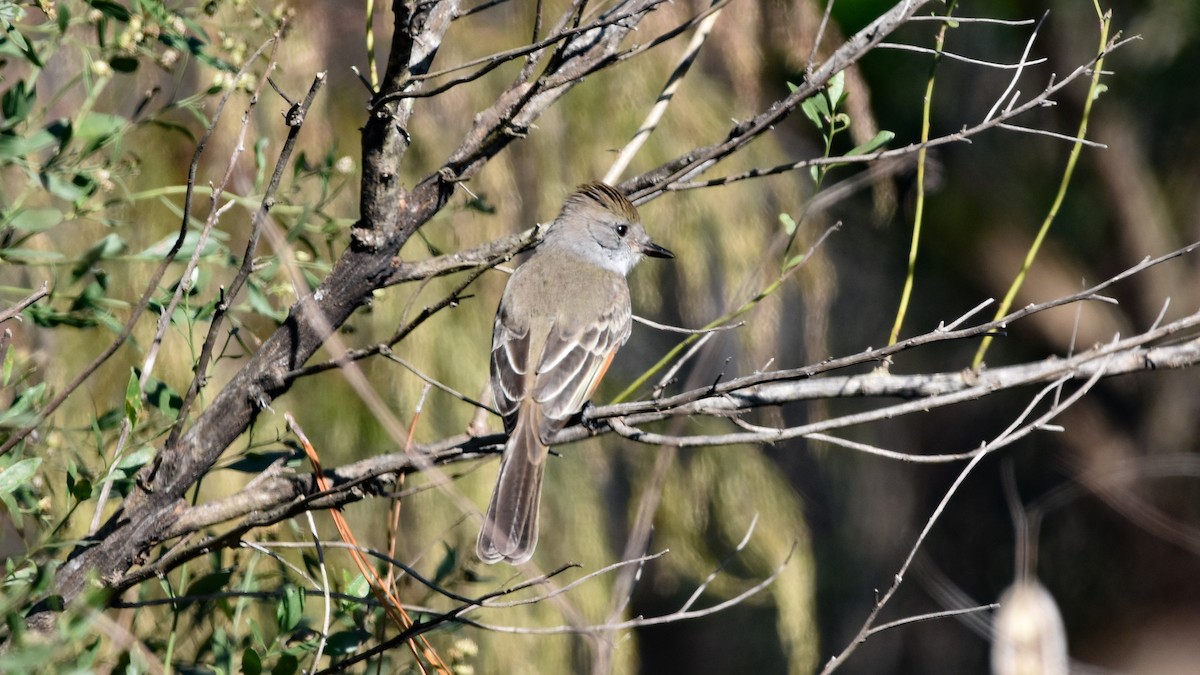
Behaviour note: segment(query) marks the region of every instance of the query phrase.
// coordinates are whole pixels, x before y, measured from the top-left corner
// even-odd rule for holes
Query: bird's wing
[[[512,432],[521,401],[528,397],[530,366],[531,337],[528,323],[516,320],[502,305],[497,313],[494,327],[491,357],[491,380],[495,405],[502,416],[508,433]]]
[[[550,328],[537,368],[533,394],[534,400],[541,404],[544,415],[541,432],[544,438],[554,433],[572,415],[578,412],[593,393],[619,347],[628,339],[631,328],[631,312],[627,296],[615,300],[611,308],[593,321],[574,324],[566,321],[556,321]]]

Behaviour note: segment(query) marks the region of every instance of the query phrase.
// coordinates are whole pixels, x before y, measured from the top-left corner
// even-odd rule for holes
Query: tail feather
[[[477,544],[477,555],[484,563],[493,564],[502,560],[512,564],[520,564],[528,561],[532,555],[538,539],[538,518],[543,474],[547,449],[540,439],[536,420],[530,419],[534,415],[520,415],[503,453],[497,483],[486,513]]]

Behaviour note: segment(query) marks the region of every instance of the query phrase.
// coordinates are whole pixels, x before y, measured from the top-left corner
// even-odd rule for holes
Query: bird
[[[503,560],[515,566],[530,561],[537,543],[540,499],[549,441],[588,402],[619,348],[629,339],[632,323],[631,301],[626,277],[643,257],[673,258],[675,254],[650,240],[635,206],[617,189],[603,182],[585,183],[567,197],[560,212],[532,254],[510,277],[498,307],[494,324],[490,362],[490,385],[507,434],[496,483],[478,538],[476,552],[481,562],[493,564]]]

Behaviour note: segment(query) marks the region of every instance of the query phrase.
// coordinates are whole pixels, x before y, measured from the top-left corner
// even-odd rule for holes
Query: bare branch
[[[1058,415],[1085,395],[1105,373],[1106,361],[1076,392],[1033,421],[1019,428],[1017,420],[989,443],[984,445],[981,450],[962,470],[943,496],[924,526],[897,573],[893,577],[892,583],[878,599],[857,634],[842,651],[827,662],[821,673],[825,675],[832,672],[844,662],[870,634],[875,620],[899,588],[921,546],[951,499],[966,478],[988,453],[1038,428]],[[1056,385],[1052,383],[1038,397],[1046,395]]]
[[[724,185],[744,180],[769,176],[814,166],[870,163],[878,160],[899,158],[926,148],[967,141],[972,137],[990,129],[997,128],[1009,120],[1036,108],[1054,104],[1051,98],[1063,88],[1080,77],[1090,74],[1092,65],[1106,55],[1136,39],[1135,37],[1112,41],[1106,49],[1087,63],[1078,67],[1062,80],[1057,82],[1051,81],[1042,92],[1020,106],[1007,108],[1004,112],[958,132],[931,139],[924,143],[911,143],[904,147],[855,155],[844,155],[832,157],[815,157],[765,168],[756,168],[730,175],[701,181],[690,180],[699,171],[695,171],[685,176],[679,175],[660,181],[658,190],[638,191],[648,196],[639,198],[639,203],[663,191],[682,191]],[[710,161],[714,164],[722,155],[713,155]],[[729,153],[737,148],[728,148]],[[710,164],[697,169],[707,168]]]
[[[12,306],[0,312],[0,323],[8,321],[14,318],[20,318],[20,313],[30,306],[48,295],[48,282],[44,280],[39,289],[22,299]]]

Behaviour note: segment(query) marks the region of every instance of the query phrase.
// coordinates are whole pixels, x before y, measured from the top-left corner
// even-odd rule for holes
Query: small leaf
[[[828,96],[835,110],[839,108],[845,97],[845,90],[844,86],[845,78],[845,70],[838,72],[831,77],[828,82],[827,87]]]
[[[123,418],[123,411],[117,408],[113,408],[98,416],[95,422],[96,429],[100,431],[109,431],[117,428]]]
[[[117,463],[116,468],[125,472],[127,475],[134,472],[152,460],[156,452],[155,448],[148,446],[144,446],[136,451],[127,454],[120,459]]]
[[[18,230],[29,232],[41,232],[53,228],[62,222],[64,218],[62,212],[55,208],[46,207],[19,210],[6,224]]]
[[[72,282],[78,281],[91,271],[97,262],[114,257],[121,253],[127,247],[124,241],[117,233],[110,233],[92,245],[81,257],[78,263],[72,268],[71,275]]]
[[[42,459],[36,457],[22,460],[16,462],[0,472],[0,495],[7,495],[13,492],[30,481],[42,463]]]
[[[32,86],[27,89],[25,81],[19,80],[15,85],[5,92],[0,100],[0,111],[5,116],[4,124],[6,128],[11,127],[24,120],[36,101],[36,87]]]
[[[225,589],[234,571],[230,568],[210,573],[203,576],[191,583],[187,588],[184,595],[188,596],[209,595]]]
[[[247,452],[242,458],[229,464],[225,468],[240,472],[257,474],[265,470],[279,459],[291,457],[294,453],[286,452]]]
[[[8,133],[0,134],[0,162],[23,158],[40,151],[56,143],[56,137],[44,129],[40,129],[27,136],[20,136]]]
[[[155,261],[160,261],[168,254],[178,238],[178,234],[172,234],[160,240],[136,255],[136,257]],[[202,252],[202,257],[210,256],[223,250],[219,240],[228,239],[228,234],[213,230],[204,245]],[[176,255],[176,259],[192,257],[200,240],[200,232],[190,231],[185,236],[184,243]]]
[[[281,631],[291,631],[299,624],[303,615],[304,595],[296,586],[289,584],[284,587],[282,597],[276,610],[276,619]]]
[[[0,367],[2,371],[2,378],[0,378],[0,386],[6,387],[10,385],[15,361],[15,350],[5,350],[3,363]]]
[[[827,102],[823,94],[819,93],[802,102],[801,108],[808,119],[822,131],[825,127],[825,120],[828,113]]]
[[[847,152],[845,156],[853,156],[865,154],[872,152],[893,140],[895,136],[894,132],[885,130],[881,130],[870,140],[862,144]]]
[[[105,15],[121,22],[127,22],[130,18],[130,10],[124,6],[112,0],[87,0],[87,3]]]
[[[35,264],[42,264],[56,262],[63,260],[64,256],[60,253],[55,251],[44,251],[20,248],[8,248],[6,249],[0,249],[0,259],[16,263]]]
[[[356,597],[366,597],[369,592],[369,585],[364,576],[360,573],[346,586],[345,590],[346,594]]]
[[[797,224],[789,214],[785,213],[779,213],[779,219],[783,226],[786,234],[790,237],[797,231]]]
[[[85,477],[74,480],[68,480],[68,489],[71,495],[78,501],[86,501],[92,496],[93,486],[91,480]]]
[[[269,147],[269,140],[263,137],[254,143],[255,179],[255,183],[256,189],[260,188],[263,184],[264,179],[269,160],[266,153]]]
[[[271,671],[271,675],[293,675],[299,670],[299,662],[296,656],[289,654],[282,654]]]
[[[52,194],[66,201],[76,203],[90,195],[96,190],[96,183],[89,175],[77,173],[69,177],[53,173],[49,174],[42,173],[44,186]]]
[[[359,647],[372,634],[366,631],[357,629],[337,632],[329,636],[326,645],[326,649],[327,653],[337,655],[348,655],[357,652]]]
[[[0,426],[11,426],[26,425],[36,418],[32,411],[39,406],[46,387],[45,382],[21,391],[17,398],[6,410],[0,411]],[[35,309],[41,305],[35,305],[30,310]]]
[[[114,72],[131,73],[136,71],[139,65],[139,61],[135,58],[130,56],[115,56],[108,62]]]
[[[75,135],[85,146],[84,154],[88,154],[100,147],[120,132],[125,126],[127,122],[125,118],[115,115],[96,113],[91,113],[76,123]]]
[[[145,390],[145,399],[148,404],[173,417],[177,415],[182,407],[182,397],[164,382],[152,377],[147,382]]]
[[[261,658],[253,648],[247,647],[243,652],[241,662],[241,669],[242,675],[261,675],[262,671],[262,663]]]
[[[434,580],[434,584],[439,584],[447,579],[450,574],[456,569],[458,560],[457,550],[447,544],[443,543],[445,550],[445,554],[435,573]]]
[[[793,268],[802,263],[805,259],[805,254],[799,254],[787,260],[784,266],[784,270],[785,272]]]
[[[137,374],[136,369],[131,369],[131,373],[128,382],[124,402],[126,418],[132,427],[136,428],[139,415],[142,409],[142,403],[141,390]]]
[[[273,306],[264,291],[260,288],[258,284],[252,282],[247,284],[247,296],[249,307],[257,313],[270,318],[278,323],[282,323],[287,317],[287,311]]]

